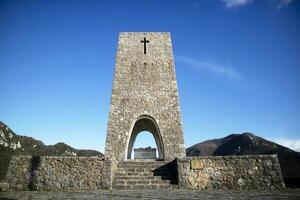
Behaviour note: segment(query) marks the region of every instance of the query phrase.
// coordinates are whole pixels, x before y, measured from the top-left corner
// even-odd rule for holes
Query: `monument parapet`
[[[155,148],[151,148],[151,146],[144,148],[135,148],[134,151],[134,159],[156,159],[156,153],[157,149]]]

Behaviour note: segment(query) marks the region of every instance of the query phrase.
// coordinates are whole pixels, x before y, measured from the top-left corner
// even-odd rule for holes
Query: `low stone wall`
[[[0,182],[0,191],[11,190],[80,190],[103,189],[111,189],[113,178],[117,163],[105,160],[99,157],[43,156],[39,157],[25,156],[12,156],[10,162],[4,182]],[[186,157],[177,159],[178,183],[180,188],[218,189],[284,189],[284,184],[278,159],[276,155],[256,155],[254,156],[220,156],[198,157]]]
[[[0,183],[0,188],[3,190],[56,190],[99,189],[104,188],[103,183],[105,176],[104,172],[107,171],[103,158],[97,157],[90,157],[44,156],[13,156],[10,161],[6,177],[5,182]]]
[[[277,155],[255,155],[251,156],[218,156],[196,157],[186,157],[177,159],[178,173],[179,188],[189,188],[212,189],[281,189],[285,188]]]

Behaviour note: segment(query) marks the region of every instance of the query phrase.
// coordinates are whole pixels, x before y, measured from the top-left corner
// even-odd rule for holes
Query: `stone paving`
[[[187,200],[206,199],[237,199],[241,200],[246,199],[259,199],[263,200],[284,199],[291,199],[300,200],[300,189],[274,190],[252,190],[248,191],[244,190],[192,190],[172,189],[167,190],[115,190],[111,191],[107,190],[87,191],[44,191],[38,192],[34,191],[0,192],[0,200],[10,200],[19,199],[29,200],[37,199],[39,200],[48,199],[99,199],[103,200],[110,199],[129,199],[160,200],[189,199]]]

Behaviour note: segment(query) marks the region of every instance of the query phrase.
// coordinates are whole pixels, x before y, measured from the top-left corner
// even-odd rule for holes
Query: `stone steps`
[[[119,179],[117,180],[150,180],[148,181],[157,180],[174,180],[172,179],[173,177],[171,176],[156,176],[152,175],[152,176],[147,175],[143,176],[145,175],[141,176],[129,176],[123,175],[121,176],[115,176]]]
[[[157,171],[154,169],[150,169],[149,171],[145,170],[141,171],[117,171],[115,175],[117,176],[121,176],[125,175],[128,176],[164,176],[173,175],[173,173],[172,172],[164,171]]]
[[[123,190],[132,190],[143,189],[147,190],[152,189],[150,190],[159,189],[177,189],[178,187],[178,185],[160,185],[162,184],[156,185],[146,185],[142,184],[144,185],[119,185],[113,186],[114,189]]]
[[[148,163],[145,161],[146,162],[134,161],[136,162],[132,161],[128,161],[119,163],[118,166],[118,167],[122,168],[133,167],[140,167],[155,168],[160,167],[164,165],[168,164],[168,162],[160,161],[152,161]],[[126,162],[128,162],[127,164]]]
[[[174,188],[178,188],[177,181],[176,167],[173,162],[159,161],[127,161],[123,162],[119,162],[115,174],[113,184],[113,189],[147,189]]]
[[[120,173],[137,172],[137,173],[142,172],[148,172],[150,171],[148,170],[153,171],[155,170],[155,171],[163,173],[164,172],[168,172],[169,169],[160,169],[157,167],[138,167],[134,168],[131,167],[127,168],[123,168],[119,169],[119,171]]]
[[[166,185],[171,184],[171,180],[150,180],[146,179],[140,180],[133,179],[135,180],[117,180],[114,182],[116,186],[117,185],[135,185],[133,184],[142,185],[157,184]]]

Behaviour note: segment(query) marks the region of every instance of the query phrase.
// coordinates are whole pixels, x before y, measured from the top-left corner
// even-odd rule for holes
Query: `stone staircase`
[[[118,163],[113,182],[113,189],[149,189],[170,188],[178,188],[177,173],[176,162],[158,161],[150,160],[152,161],[140,160],[135,161],[124,161]]]

